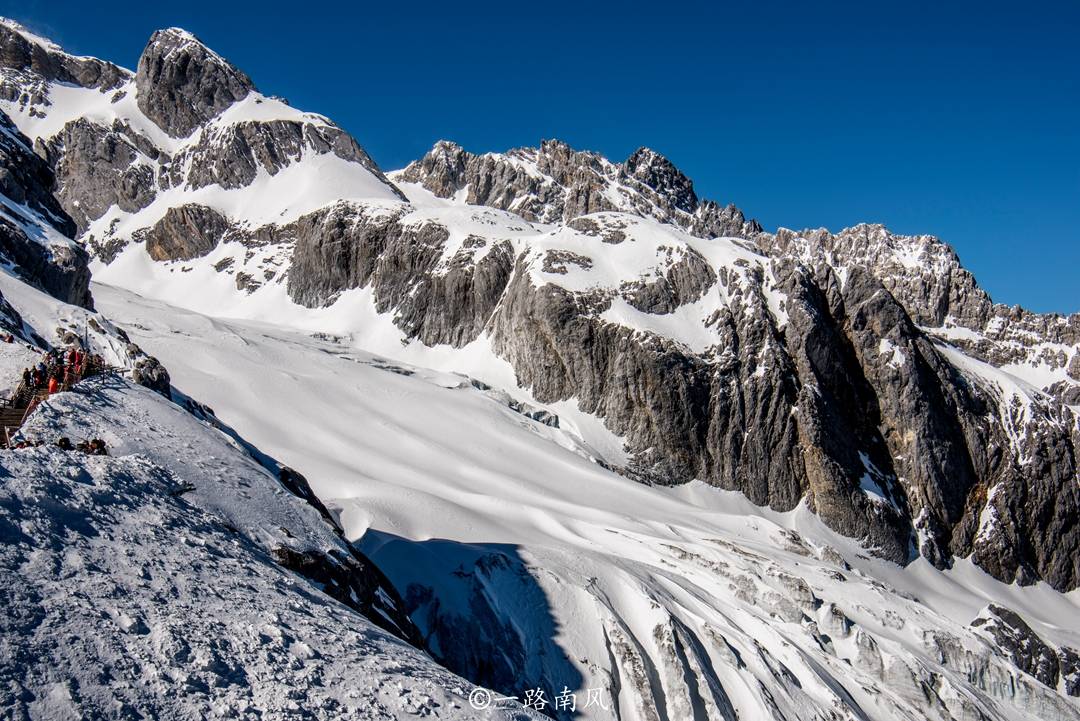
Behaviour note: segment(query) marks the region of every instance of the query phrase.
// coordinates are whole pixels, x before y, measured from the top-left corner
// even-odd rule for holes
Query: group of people
[[[83,441],[73,444],[69,438],[65,436],[58,439],[55,445],[62,450],[67,451],[77,451],[89,455],[107,456],[108,452],[105,442],[99,438],[95,438],[87,441]],[[19,449],[39,447],[44,445],[44,441],[21,439],[13,444],[10,448]]]
[[[80,348],[73,347],[66,350],[55,349],[44,354],[43,358],[33,369],[25,367],[22,374],[23,388],[31,394],[44,390],[51,394],[69,389],[91,369],[102,365],[100,356],[88,354]]]
[[[82,378],[100,371],[105,366],[101,356],[88,353],[78,346],[73,346],[66,349],[54,349],[43,353],[39,362],[33,368],[23,368],[22,382],[12,401],[17,405],[34,405],[36,397],[43,391],[52,394],[69,389]],[[74,444],[68,437],[60,437],[54,445],[65,451],[77,451],[91,455],[108,455],[106,445],[103,440],[96,438]],[[43,441],[22,439],[9,446],[16,449],[43,446]],[[5,338],[0,334],[0,343]]]
[[[61,450],[68,451],[75,450],[90,455],[98,455],[103,456],[108,455],[107,447],[104,441],[99,438],[95,438],[88,441],[81,441],[73,445],[68,437],[61,437],[56,444]]]

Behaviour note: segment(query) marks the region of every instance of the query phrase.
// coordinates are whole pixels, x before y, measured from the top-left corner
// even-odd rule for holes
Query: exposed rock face
[[[75,225],[50,192],[54,177],[47,164],[30,150],[28,140],[18,132],[6,114],[0,112],[0,191],[13,206],[0,207],[0,253],[15,266],[23,278],[63,301],[91,308],[92,302],[89,285],[88,255],[84,249],[69,239],[75,234]]]
[[[79,232],[84,231],[92,220],[99,218],[113,205],[126,212],[134,212],[148,205],[156,195],[156,180],[153,166],[147,162],[143,153],[128,137],[127,129],[116,127],[110,129],[83,118],[66,125],[61,133],[44,145],[45,159],[53,159],[56,177],[55,192],[69,214],[75,219]]]
[[[1072,696],[1080,696],[1080,653],[1075,649],[1066,647],[1059,650],[1061,675],[1066,694]]]
[[[991,603],[980,617],[971,622],[971,626],[980,630],[992,640],[1004,656],[1022,671],[1032,676],[1048,687],[1057,689],[1059,678],[1065,675],[1067,694],[1075,696],[1080,694],[1080,690],[1076,686],[1076,675],[1078,654],[1076,650],[1066,647],[1056,651],[1034,632],[1018,613]]]
[[[617,166],[596,153],[575,151],[560,140],[543,141],[539,148],[521,148],[502,154],[475,155],[450,142],[440,141],[421,159],[411,164],[397,176],[400,181],[420,184],[440,198],[448,198],[466,190],[468,204],[485,205],[515,212],[528,219],[547,223],[565,221],[600,211],[625,211],[679,225],[702,237],[749,236],[762,230],[756,221],[747,221],[734,205],[723,208],[710,201],[700,202],[689,179],[668,160],[650,149],[641,148],[623,163]]]
[[[186,137],[200,125],[213,118],[254,89],[254,85],[248,77],[184,30],[172,28],[154,33],[140,58],[135,78],[139,108],[161,128],[174,137]]]
[[[665,275],[651,282],[638,281],[623,283],[623,296],[630,305],[645,313],[658,314],[668,314],[685,304],[697,301],[717,282],[716,274],[703,257],[693,249],[689,249],[677,260],[672,262]]]
[[[901,236],[891,233],[881,225],[863,224],[834,234],[822,229],[798,232],[781,229],[774,235],[761,233],[754,240],[769,254],[794,256],[802,262],[818,267],[827,265],[843,272],[859,266],[874,274],[920,327],[962,349],[966,353],[996,366],[1027,364],[1043,365],[1049,371],[1060,370],[1074,380],[1080,380],[1080,354],[1073,352],[1080,343],[1080,315],[1036,314],[1019,307],[1010,307],[993,303],[988,294],[978,286],[973,275],[963,267],[954,250],[933,236]],[[1076,384],[1063,383],[1052,393],[1065,403],[1067,395],[1075,397]],[[1078,364],[1070,376],[1068,369],[1070,362]]]
[[[448,234],[446,228],[434,223],[402,224],[398,213],[370,212],[353,204],[339,203],[282,229],[283,236],[296,238],[287,286],[291,296],[302,305],[316,306],[329,303],[342,291],[374,284],[379,312],[397,311],[403,328],[426,344],[448,343],[459,347],[477,338],[503,292],[512,268],[513,255],[510,243],[465,245],[440,272],[436,272]]]
[[[230,226],[227,220],[213,209],[198,205],[186,205],[180,207],[170,208],[162,219],[144,236],[147,253],[155,260],[188,260],[206,255],[215,248]]]
[[[274,549],[274,556],[278,563],[318,584],[323,591],[340,602],[357,611],[381,627],[417,647],[424,648],[424,640],[405,612],[405,605],[388,579],[369,559],[350,545],[351,555],[347,556],[338,551],[323,553],[309,550],[302,552],[283,546]]]
[[[76,230],[75,224],[66,214],[50,191],[54,178],[50,167],[31,151],[28,139],[20,133],[7,115],[0,111],[0,192],[15,204],[25,206],[40,217],[59,233],[69,237],[73,236]]]

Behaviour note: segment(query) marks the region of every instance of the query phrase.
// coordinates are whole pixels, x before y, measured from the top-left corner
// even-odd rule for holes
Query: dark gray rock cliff
[[[160,127],[174,137],[186,137],[199,126],[215,117],[234,103],[246,97],[255,88],[250,78],[204,45],[190,33],[176,28],[154,32],[140,58],[135,78],[139,109]]]
[[[63,301],[89,308],[93,305],[89,284],[88,253],[71,239],[76,231],[75,225],[50,192],[54,176],[49,166],[30,150],[29,140],[20,134],[6,114],[0,111],[0,192],[6,200],[0,210],[0,252],[25,280]]]

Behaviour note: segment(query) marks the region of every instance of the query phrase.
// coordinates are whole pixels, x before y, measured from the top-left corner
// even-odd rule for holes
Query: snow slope
[[[939,572],[921,560],[904,569],[866,557],[857,546],[829,531],[804,507],[784,515],[754,507],[739,496],[696,483],[672,490],[642,486],[610,472],[593,460],[617,444],[571,414],[556,428],[528,419],[451,369],[468,365],[521,401],[530,400],[489,355],[482,363],[445,350],[401,346],[388,320],[366,329],[364,341],[381,337],[384,355],[359,349],[354,340],[253,322],[212,318],[98,284],[97,303],[168,363],[178,387],[211,402],[221,418],[308,475],[316,491],[338,514],[348,534],[386,570],[407,599],[434,652],[450,666],[515,696],[529,689],[597,691],[609,704],[585,710],[584,718],[652,719],[821,718],[875,719],[980,717],[997,719],[1080,718],[1077,702],[1042,686],[1013,667],[968,625],[992,602],[1015,609],[1050,643],[1074,646],[1080,641],[1080,593],[1060,594],[1043,585],[1029,588],[1002,585],[963,560],[950,572]],[[441,367],[434,371],[392,359],[395,355]]]
[[[35,410],[18,435],[45,445],[0,452],[0,710],[4,719],[146,718],[165,719],[251,718],[386,719],[391,718],[504,719],[533,717],[507,704],[478,712],[467,701],[473,686],[323,592],[319,585],[280,566],[275,551],[283,546],[302,552],[349,554],[344,541],[314,506],[288,492],[264,464],[271,462],[210,417],[209,421],[117,375],[84,380],[71,392],[54,395]],[[42,338],[80,316],[107,324],[102,316],[63,304],[2,272],[0,280],[3,295]],[[63,435],[74,441],[102,438],[110,449],[108,458],[63,451],[53,444]],[[0,344],[0,368],[15,369],[28,354],[20,344]],[[95,349],[110,353],[96,330],[91,336]]]

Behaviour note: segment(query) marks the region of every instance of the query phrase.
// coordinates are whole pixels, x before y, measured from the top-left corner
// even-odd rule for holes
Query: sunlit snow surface
[[[474,687],[323,593],[317,585],[280,567],[270,552],[283,544],[302,551],[345,550],[344,542],[313,506],[292,495],[232,436],[155,393],[117,376],[92,378],[40,405],[19,432],[21,438],[45,442],[42,446],[0,452],[0,719],[209,718],[431,719],[507,721],[529,717],[519,708],[473,709],[467,700]],[[41,332],[83,314],[0,272],[2,294]],[[62,435],[74,441],[104,438],[111,456],[97,457],[59,450],[54,444]],[[0,343],[0,368],[10,374],[34,354],[20,344]],[[95,346],[114,364],[121,360],[107,348]]]
[[[618,441],[565,402],[560,429],[534,422],[472,386],[456,369],[531,401],[513,382],[512,371],[476,345],[461,351],[402,344],[390,321],[372,316],[362,340],[379,353],[359,349],[355,342],[251,321],[218,320],[98,284],[94,289],[98,305],[168,365],[178,388],[211,404],[221,419],[306,474],[318,494],[338,512],[348,534],[388,572],[401,592],[431,588],[441,602],[439,613],[416,618],[439,654],[453,657],[455,637],[438,624],[467,619],[478,607],[513,630],[526,655],[517,691],[533,686],[604,689],[618,704],[621,719],[725,718],[732,709],[743,719],[769,718],[774,709],[789,719],[819,718],[825,708],[844,718],[946,718],[976,709],[994,719],[1077,718],[1077,704],[989,657],[987,645],[967,626],[990,601],[1012,607],[1052,644],[1080,643],[1080,592],[1062,595],[1043,585],[1025,589],[998,583],[964,560],[945,573],[919,561],[904,569],[866,557],[855,544],[834,534],[803,508],[782,515],[752,506],[740,496],[695,483],[670,490],[639,485],[600,467],[595,457],[617,463]],[[915,678],[938,674],[931,706]],[[586,717],[613,718],[594,706]]]

